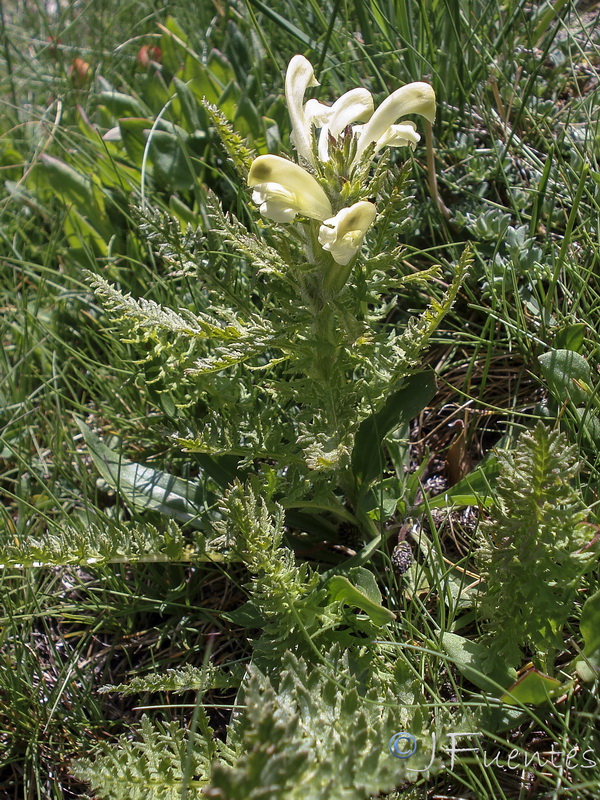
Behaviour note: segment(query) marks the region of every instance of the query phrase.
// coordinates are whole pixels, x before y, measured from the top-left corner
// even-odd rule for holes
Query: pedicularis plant
[[[100,746],[96,759],[75,764],[74,773],[90,783],[97,797],[126,800],[209,796],[221,800],[363,800],[439,771],[448,734],[489,728],[495,733],[518,719],[503,704],[542,703],[565,690],[559,679],[531,670],[517,682],[516,668],[527,647],[550,672],[584,574],[590,569],[592,528],[570,484],[576,474],[575,457],[562,438],[540,427],[519,442],[520,454],[503,459],[494,520],[481,529],[479,563],[487,583],[477,599],[445,559],[422,535],[419,545],[426,562],[413,567],[411,544],[400,540],[391,562],[404,581],[408,612],[400,619],[386,606],[374,574],[365,566],[382,543],[383,522],[411,504],[405,448],[391,434],[408,438],[408,424],[435,395],[435,374],[422,365],[423,349],[454,300],[471,259],[465,250],[447,285],[439,267],[417,272],[404,255],[401,230],[411,212],[408,164],[397,166],[391,148],[416,149],[421,139],[411,114],[432,125],[436,101],[431,86],[418,82],[397,89],[376,108],[368,90],[353,88],[329,106],[305,96],[317,84],[311,64],[300,54],[289,63],[284,87],[297,159],[251,152],[215,106],[204,106],[239,176],[240,217],[225,213],[215,195],[207,196],[202,230],[182,232],[180,222],[144,206],[139,212],[140,230],[182,292],[176,309],[126,295],[99,276],[91,276],[98,295],[119,319],[130,341],[141,343],[147,386],[179,428],[174,439],[179,448],[194,454],[186,479],[123,459],[81,422],[82,434],[101,475],[137,511],[155,513],[136,521],[93,516],[83,531],[75,525],[39,541],[11,539],[1,557],[9,566],[154,561],[243,565],[248,603],[223,618],[256,631],[249,670],[211,665],[137,677],[128,685],[104,687],[107,692],[195,691],[198,695],[189,727],[142,718],[138,737]],[[582,652],[574,668],[584,681],[597,675],[599,594],[587,599],[581,614]],[[484,693],[471,709],[427,684],[442,657]],[[214,735],[202,696],[213,688],[238,690],[225,741]],[[297,561],[296,552],[321,537],[333,543],[342,527],[343,522],[357,552],[321,548],[328,569]],[[446,629],[445,616],[472,605],[460,624],[483,617],[487,630],[479,643]],[[388,742],[399,731],[417,750],[387,752]],[[410,313],[404,300],[414,283],[422,312]],[[536,578],[546,591],[532,591]]]
[[[214,196],[208,199],[209,224],[194,253],[182,246],[180,234],[145,209],[143,225],[163,258],[202,280],[204,308],[165,309],[124,296],[103,281],[95,279],[96,289],[121,316],[134,336],[151,345],[149,357],[159,363],[164,385],[185,384],[189,404],[202,402],[202,415],[178,441],[189,450],[217,456],[227,454],[242,457],[242,467],[257,458],[270,463],[270,486],[286,507],[319,500],[356,524],[372,537],[376,534],[361,498],[381,470],[380,444],[384,436],[420,411],[435,390],[432,374],[420,368],[421,352],[453,301],[469,262],[468,254],[462,258],[442,299],[432,301],[423,313],[410,317],[402,307],[402,292],[412,282],[421,286],[441,277],[438,267],[418,272],[402,258],[401,229],[411,211],[407,167],[392,165],[391,147],[414,149],[420,140],[415,123],[404,118],[414,114],[430,125],[435,115],[435,95],[428,83],[413,83],[395,90],[375,110],[372,95],[364,88],[351,89],[330,106],[304,96],[309,88],[318,85],[311,64],[299,54],[289,64],[284,87],[298,162],[276,155],[253,156],[215,108],[206,106],[241,179],[252,191],[253,231],[223,211]]]
[[[380,637],[396,616],[384,606],[374,575],[363,566],[381,541],[379,500],[369,489],[383,472],[383,437],[415,416],[436,392],[434,376],[420,365],[421,352],[453,301],[470,260],[464,255],[440,301],[431,300],[422,313],[411,316],[402,307],[400,292],[413,281],[421,288],[442,275],[437,267],[418,273],[402,260],[401,227],[410,211],[407,168],[391,164],[390,147],[415,148],[420,139],[414,122],[403,119],[412,114],[434,121],[435,93],[426,83],[414,83],[396,90],[375,110],[369,91],[353,88],[329,107],[304,95],[317,83],[310,63],[298,54],[289,64],[284,85],[298,162],[276,155],[253,155],[215,107],[205,105],[244,186],[252,190],[251,229],[223,211],[215,197],[208,197],[206,230],[183,238],[178,225],[143,208],[141,226],[164,263],[202,282],[201,309],[185,296],[177,311],[126,296],[101,279],[93,278],[98,295],[119,315],[130,337],[145,344],[157,387],[166,393],[175,382],[190,430],[177,437],[179,444],[208,460],[205,494],[187,492],[190,483],[115,458],[83,424],[82,430],[102,475],[139,506],[142,495],[151,507],[196,527],[197,558],[242,560],[251,578],[248,588],[255,625],[264,631],[254,645],[250,683],[243,682],[237,701],[247,709],[229,729],[226,747],[213,742],[204,710],[198,718],[203,737],[183,738],[145,721],[140,746],[121,743],[118,770],[111,752],[78,770],[102,796],[145,796],[149,767],[178,794],[211,785],[211,796],[225,798],[271,797],[358,798],[386,790],[437,767],[430,734],[442,735],[447,719],[429,713],[425,687]],[[324,531],[336,532],[331,518],[348,523],[367,547],[323,573],[297,561],[285,538],[290,530],[314,534],[317,518]],[[387,752],[387,741],[398,729],[410,731],[422,748],[410,771]],[[183,676],[178,688],[219,685],[197,676]],[[400,481],[391,492],[391,514],[402,494]],[[336,719],[335,727],[324,726],[322,718]],[[179,758],[181,748],[197,760]],[[356,737],[345,736],[351,721]]]

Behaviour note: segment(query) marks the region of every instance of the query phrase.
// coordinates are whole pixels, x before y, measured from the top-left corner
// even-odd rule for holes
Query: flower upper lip
[[[390,144],[394,130],[405,126],[394,126],[395,121],[409,114],[418,114],[425,117],[431,124],[435,118],[435,94],[433,89],[430,85],[423,82],[415,82],[401,87],[388,96],[377,109],[365,125],[361,129],[358,137],[355,163],[361,158],[366,148],[374,142],[376,146],[376,151],[386,144]]]
[[[285,97],[292,124],[292,135],[293,143],[300,157],[313,166],[315,162],[313,153],[311,124],[307,121],[304,100],[304,96],[307,88],[320,85],[315,77],[313,68],[309,61],[302,55],[296,55],[290,61],[286,72],[285,85]]]
[[[305,114],[307,122],[321,128],[318,144],[318,158],[325,163],[328,159],[329,134],[337,139],[344,129],[353,122],[368,120],[373,113],[374,108],[372,95],[365,88],[356,88],[345,93],[331,106],[326,106],[313,99],[309,100],[305,106]]]

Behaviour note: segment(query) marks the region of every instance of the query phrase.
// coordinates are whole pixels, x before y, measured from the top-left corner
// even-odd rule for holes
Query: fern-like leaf
[[[99,694],[117,692],[125,695],[138,694],[146,692],[166,692],[181,693],[189,691],[197,692],[201,695],[213,688],[224,689],[238,686],[242,677],[241,670],[227,674],[211,665],[201,668],[188,665],[180,669],[169,669],[164,673],[155,673],[145,676],[136,676],[127,683],[115,685],[107,685],[100,688]]]
[[[94,564],[119,563],[188,561],[200,558],[204,550],[204,543],[199,534],[198,546],[187,544],[180,528],[173,522],[168,522],[162,531],[150,524],[118,523],[106,520],[101,523],[49,527],[42,538],[29,538],[19,541],[7,535],[0,543],[0,567],[81,566]]]
[[[238,134],[234,130],[224,115],[215,105],[204,99],[202,104],[208,115],[217,133],[225,151],[241,177],[246,180],[251,164],[256,155],[255,151],[247,147],[244,139]]]
[[[417,743],[417,752],[410,758],[410,769],[426,771],[431,757],[432,740],[424,711],[420,706],[421,694],[415,679],[389,672],[390,680],[383,679],[373,667],[371,654],[364,651],[356,657],[340,656],[337,647],[330,654],[331,672],[317,669],[288,652],[284,658],[282,671],[277,678],[270,678],[253,667],[243,694],[245,711],[232,722],[228,742],[239,754],[234,766],[216,765],[207,795],[222,800],[365,800],[372,795],[390,790],[407,780],[413,780],[420,774],[406,769],[407,763],[392,757],[388,751],[388,741],[398,731],[411,732]],[[439,761],[434,758],[431,771],[439,769]]]
[[[210,738],[196,734],[190,734],[176,722],[165,725],[155,722],[144,716],[141,721],[139,738],[133,741],[127,736],[120,737],[117,745],[103,744],[94,760],[82,760],[71,768],[77,778],[90,784],[97,798],[104,800],[179,800],[183,797],[199,798],[201,789],[209,782],[214,746]],[[210,733],[206,719],[204,719],[206,730]]]
[[[543,668],[550,669],[552,651],[563,646],[563,628],[572,611],[576,591],[582,575],[590,565],[592,555],[586,547],[593,535],[591,528],[584,523],[587,513],[571,482],[578,470],[576,449],[568,444],[564,434],[548,430],[540,421],[533,431],[521,434],[513,452],[498,453],[500,472],[492,518],[481,526],[480,547],[478,559],[486,588],[480,604],[481,612],[486,621],[492,659],[499,655],[515,666],[522,657],[522,647],[529,646],[537,656]]]

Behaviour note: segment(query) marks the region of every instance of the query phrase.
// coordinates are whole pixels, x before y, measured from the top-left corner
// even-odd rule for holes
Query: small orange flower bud
[[[143,45],[140,49],[137,56],[137,61],[141,67],[146,68],[151,65],[152,62],[156,62],[161,63],[162,54],[160,48],[156,45]]]
[[[81,88],[90,82],[92,71],[90,66],[86,61],[79,57],[72,60],[68,73],[69,77],[76,88]]]

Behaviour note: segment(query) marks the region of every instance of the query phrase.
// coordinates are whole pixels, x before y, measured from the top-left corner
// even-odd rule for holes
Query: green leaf
[[[265,617],[256,606],[253,602],[250,601],[237,608],[227,612],[221,612],[221,617],[237,626],[244,628],[259,629],[265,627]]]
[[[178,478],[167,473],[129,461],[108,447],[80,420],[76,419],[94,463],[104,480],[113,488],[134,508],[139,511],[152,510],[179,521],[188,523],[195,529],[201,529],[202,524],[198,517],[204,515],[206,496],[200,480],[193,482]]]
[[[90,782],[93,796],[104,798],[138,800],[178,800],[184,797],[200,797],[200,789],[208,783],[215,752],[210,729],[204,708],[199,707],[201,725],[200,732],[190,732],[176,720],[164,725],[145,716],[141,718],[137,738],[133,741],[130,733],[124,734],[115,742],[100,742],[95,751],[95,760],[83,759],[72,764],[73,773],[80,780]]]
[[[453,633],[444,633],[441,641],[444,651],[450,656],[462,675],[481,690],[496,696],[500,695],[499,687],[506,687],[514,683],[517,677],[516,671],[507,664],[497,660],[492,669],[487,666],[489,662],[489,650],[484,646]]]
[[[255,106],[246,94],[242,94],[237,105],[234,122],[236,129],[244,136],[250,137],[253,142],[263,136],[264,138],[264,122],[257,110]]]
[[[509,689],[500,699],[505,703],[512,705],[525,704],[541,705],[564,690],[561,681],[544,674],[533,667],[522,676]]]
[[[65,202],[72,204],[85,213],[89,213],[90,209],[96,206],[92,183],[90,179],[84,176],[71,166],[59,159],[43,153],[33,171],[35,179],[42,178],[52,190],[62,197]]]
[[[381,474],[385,461],[380,445],[385,435],[394,429],[409,422],[422,411],[435,394],[436,390],[435,373],[431,370],[426,370],[403,379],[401,387],[390,395],[381,409],[363,421],[356,435],[352,456],[352,470],[357,481],[365,487]]]
[[[114,91],[103,91],[98,94],[98,102],[108,108],[115,117],[119,117],[132,116],[136,117],[143,116],[146,111],[142,103],[130,95]]]
[[[288,652],[273,676],[269,678],[251,666],[238,700],[240,709],[228,729],[227,747],[239,756],[213,765],[212,786],[207,792],[211,797],[232,800],[349,800],[385,795],[397,786],[421,777],[415,770],[427,771],[431,758],[432,732],[426,726],[420,684],[412,676],[400,679],[389,670],[382,676],[373,668],[366,670],[368,655],[345,654],[342,659],[335,646],[327,655],[329,669],[317,668]],[[409,764],[390,756],[386,744],[396,731],[409,731],[419,745]],[[440,769],[440,759],[434,758],[431,767],[433,774]]]
[[[584,431],[592,442],[597,445],[600,444],[600,421],[595,413],[591,412],[588,407],[575,408],[575,412],[579,418]]]
[[[154,167],[154,179],[161,186],[166,186],[181,190],[188,190],[192,188],[196,180],[196,176],[191,171],[188,157],[185,148],[188,136],[177,136],[165,131],[153,130],[151,136],[151,142],[149,154]]]
[[[188,47],[187,36],[176,20],[170,15],[163,25],[158,25],[162,32],[159,44],[162,58],[162,62],[166,69],[173,74],[181,68],[184,63]]]
[[[447,491],[428,499],[412,512],[416,517],[428,508],[444,508],[450,506],[458,507],[471,505],[476,506],[489,506],[493,504],[493,499],[491,486],[497,477],[499,472],[498,462],[496,456],[488,456],[483,462]]]
[[[141,166],[146,140],[144,132],[152,128],[152,119],[144,118],[131,117],[118,120],[119,128],[121,132],[122,140],[128,156],[135,165]]]
[[[187,84],[175,77],[173,80],[173,84],[176,90],[181,106],[181,111],[187,125],[187,132],[192,133],[200,128],[200,113],[205,116],[204,110],[200,108],[199,104],[195,96]]]
[[[270,19],[286,33],[290,37],[299,41],[304,47],[317,52],[319,46],[317,42],[306,34],[302,29],[290,22],[288,18],[280,14],[272,8],[272,4],[263,3],[262,0],[252,0],[252,5],[262,12],[265,16]]]
[[[381,601],[382,597],[374,577],[370,571],[362,567],[350,569],[350,575],[352,582],[346,576],[336,575],[329,579],[326,584],[332,601],[340,601],[350,606],[359,608],[367,613],[374,625],[383,626],[396,619],[394,613],[382,606]]]
[[[583,404],[588,399],[588,392],[578,384],[582,382],[587,386],[591,385],[591,369],[585,358],[575,351],[566,349],[560,349],[551,351],[542,355],[538,359],[545,379],[556,401],[561,404],[569,398],[577,405]]]
[[[65,236],[71,248],[77,251],[81,251],[83,242],[89,247],[91,252],[97,256],[104,257],[108,254],[108,248],[107,241],[110,237],[106,224],[102,225],[103,220],[96,218],[95,222],[100,230],[90,224],[90,222],[80,213],[75,208],[71,207],[66,214],[64,222],[64,230]],[[83,260],[86,265],[88,260]]]
[[[8,566],[26,567],[80,565],[119,563],[194,561],[204,557],[205,547],[204,539],[201,534],[195,535],[193,545],[186,539],[180,527],[174,521],[170,521],[159,529],[147,522],[139,524],[113,521],[106,517],[97,517],[89,507],[85,513],[85,523],[76,515],[68,525],[57,523],[48,527],[39,538],[25,537],[21,540],[9,537],[0,537],[0,564],[4,569]],[[211,560],[220,558],[220,554],[210,553]]]
[[[568,326],[560,330],[555,336],[554,343],[556,350],[563,349],[578,352],[580,352],[585,339],[586,323],[577,323]]]
[[[600,590],[587,599],[582,609],[580,627],[584,642],[583,654],[584,658],[578,660],[575,665],[578,675],[585,681],[594,680],[600,674]]]
[[[175,195],[171,195],[169,198],[169,208],[178,219],[178,220],[184,224],[183,231],[187,225],[192,225],[197,228],[201,223],[201,219],[199,214],[190,208]]]
[[[208,57],[207,64],[207,68],[214,80],[218,81],[221,87],[225,87],[229,82],[235,80],[235,72],[228,58],[221,52],[213,48]]]

